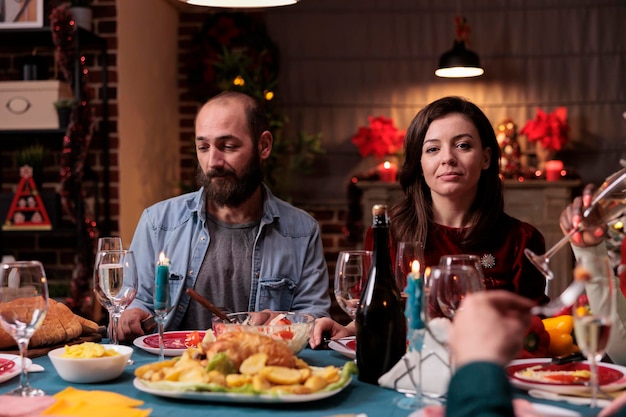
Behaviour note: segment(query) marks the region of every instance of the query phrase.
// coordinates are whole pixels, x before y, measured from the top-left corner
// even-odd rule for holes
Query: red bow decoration
[[[371,154],[381,158],[387,155],[396,153],[402,149],[405,135],[405,131],[399,131],[395,126],[391,118],[387,118],[380,116],[376,117],[368,116],[369,127],[361,126],[352,138],[352,142],[358,147],[360,154],[364,157]]]
[[[544,149],[558,151],[564,146],[568,139],[567,110],[565,107],[558,107],[551,113],[546,113],[538,107],[536,116],[534,120],[529,120],[522,129],[520,133],[527,136],[529,141],[539,141]]]

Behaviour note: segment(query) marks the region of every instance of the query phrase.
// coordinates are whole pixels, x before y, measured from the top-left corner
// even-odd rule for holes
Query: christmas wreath
[[[195,37],[190,52],[189,92],[199,101],[204,102],[221,91],[240,91],[264,102],[270,127],[274,137],[273,150],[265,165],[265,180],[275,194],[286,199],[290,199],[295,172],[307,173],[312,165],[315,157],[323,152],[321,145],[321,135],[302,132],[292,135],[283,134],[283,128],[287,120],[286,116],[276,109],[275,89],[278,85],[279,67],[279,49],[268,34],[261,13],[216,13],[208,17]]]
[[[260,99],[271,101],[278,81],[279,69],[279,50],[268,34],[260,13],[218,13],[209,16],[194,39],[190,53],[190,63],[189,86],[196,99],[202,102],[221,91],[230,90],[240,91]]]

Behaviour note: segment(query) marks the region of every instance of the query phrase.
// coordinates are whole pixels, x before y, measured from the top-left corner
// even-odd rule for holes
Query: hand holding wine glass
[[[334,293],[339,306],[354,320],[356,315],[362,290],[365,285],[372,261],[372,251],[360,250],[355,250],[351,251],[341,251],[338,256],[335,270],[334,285]]]
[[[3,263],[0,267],[0,322],[5,331],[9,333],[15,340],[19,348],[21,360],[21,373],[19,386],[6,394],[25,397],[41,396],[46,394],[41,390],[31,387],[28,381],[28,374],[25,360],[30,339],[34,333],[41,325],[46,315],[48,307],[48,289],[46,275],[42,264],[37,261],[19,261],[17,262]]]
[[[615,297],[614,282],[608,257],[593,256],[582,260],[577,264],[577,273],[587,273],[596,285],[600,285],[604,287],[608,296],[604,297],[602,305],[595,309],[591,308],[586,292],[578,297],[573,306],[574,330],[578,346],[585,355],[589,363],[591,394],[591,407],[596,407],[599,389],[598,372],[598,363],[602,358],[610,336],[611,322],[615,307]]]
[[[137,291],[138,284],[138,280],[133,251],[123,250],[105,250],[97,253],[95,273],[97,277],[95,289],[98,294],[107,302],[108,308],[111,313],[112,321],[109,326],[111,343],[118,344],[117,327],[118,320],[122,313],[134,298]]]
[[[593,195],[589,204],[585,206],[582,216],[582,220],[578,223],[577,227],[573,227],[566,235],[542,255],[538,255],[529,249],[525,249],[524,252],[527,257],[549,280],[553,279],[554,275],[549,266],[550,259],[577,233],[591,227],[596,227],[601,224],[605,224],[621,215],[626,207],[626,167],[610,175],[597,190]],[[598,210],[599,216],[594,218],[595,211]]]

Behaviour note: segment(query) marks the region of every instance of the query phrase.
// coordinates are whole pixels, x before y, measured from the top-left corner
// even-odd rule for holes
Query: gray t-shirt
[[[226,224],[208,215],[206,223],[211,239],[210,243],[195,283],[194,289],[201,295],[223,309],[232,312],[248,311],[252,277],[252,256],[254,243],[258,230],[259,222],[244,224]],[[200,330],[211,328],[212,313],[192,299],[179,329]]]

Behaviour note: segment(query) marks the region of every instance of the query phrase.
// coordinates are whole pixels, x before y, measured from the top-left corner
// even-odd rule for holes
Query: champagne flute
[[[350,251],[340,251],[335,269],[334,288],[334,293],[337,301],[342,310],[347,313],[350,318],[354,320],[356,316],[362,290],[365,285],[372,262],[372,251],[360,250],[354,250]]]
[[[550,259],[567,243],[574,234],[594,225],[606,223],[620,216],[626,207],[626,167],[609,176],[595,192],[592,197],[591,203],[584,211],[582,215],[582,220],[577,228],[572,228],[568,234],[567,234],[542,255],[537,255],[531,249],[525,248],[524,252],[527,257],[544,275],[549,280],[553,279],[554,275],[549,266]],[[600,213],[600,219],[589,224],[586,221],[592,212],[598,206]]]
[[[412,271],[412,261],[418,261],[422,265],[424,265],[424,255],[422,242],[417,241],[403,241],[397,243],[396,257],[395,262],[395,276],[398,287],[401,292],[401,297],[404,302],[408,298],[405,289],[407,286],[407,277]]]
[[[578,262],[577,268],[583,268],[590,273],[593,285],[604,289],[605,293],[601,304],[594,309],[590,307],[586,289],[577,299],[573,306],[574,330],[578,346],[585,355],[589,363],[590,376],[591,398],[590,407],[597,407],[599,389],[598,372],[598,363],[602,358],[610,336],[611,322],[615,307],[615,290],[608,256],[594,256]]]
[[[126,250],[106,250],[97,253],[96,262],[95,274],[97,274],[96,291],[103,296],[110,308],[112,321],[109,327],[109,337],[112,344],[119,344],[117,332],[117,326],[119,318],[124,310],[133,300],[137,291],[138,281],[135,261],[133,252]]]
[[[42,264],[37,261],[17,261],[19,262],[1,263],[0,268],[0,322],[5,331],[9,333],[16,341],[20,351],[21,367],[20,383],[18,387],[6,394],[25,397],[42,396],[46,394],[40,389],[34,388],[29,384],[26,360],[28,345],[33,334],[42,324],[48,310],[48,289],[46,275]]]

